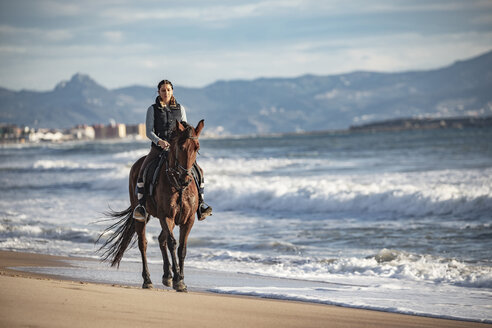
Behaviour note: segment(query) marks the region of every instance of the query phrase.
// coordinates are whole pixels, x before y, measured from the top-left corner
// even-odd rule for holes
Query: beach
[[[0,325],[4,327],[137,327],[156,327],[170,324],[179,327],[378,327],[488,327],[492,325],[473,322],[430,318],[299,302],[193,292],[183,293],[160,289],[146,290],[130,286],[90,283],[82,281],[75,281],[10,269],[14,267],[37,266],[53,267],[66,265],[63,257],[18,252],[0,251]]]
[[[492,128],[371,133],[344,133],[211,139],[200,140],[201,153],[197,161],[205,171],[205,201],[215,208],[213,216],[195,224],[189,238],[185,266],[185,280],[191,295],[223,295],[227,301],[231,296],[294,302],[320,309],[356,309],[422,317],[492,324],[492,260],[489,253],[492,248],[492,160]],[[105,221],[104,212],[111,208],[118,211],[128,207],[128,173],[134,161],[148,152],[149,142],[133,140],[6,146],[0,148],[0,250],[61,256],[69,260],[45,267],[38,265],[42,255],[31,256],[27,275],[55,275],[59,279],[101,284],[131,286],[136,293],[141,293],[141,256],[137,246],[127,250],[118,270],[100,262],[99,248],[112,232],[99,236],[113,221]],[[161,226],[156,218],[151,218],[146,227],[148,264],[155,289],[168,291],[161,283],[162,257],[158,243]]]

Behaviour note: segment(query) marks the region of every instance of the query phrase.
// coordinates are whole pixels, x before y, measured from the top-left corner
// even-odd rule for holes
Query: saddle
[[[150,162],[144,170],[143,179],[146,193],[152,197],[159,178],[159,174],[163,165],[164,165],[167,159],[167,152],[163,151],[160,155]]]
[[[160,155],[150,162],[144,170],[143,176],[145,189],[146,193],[151,197],[154,195],[156,186],[159,180],[159,176],[163,165],[165,165],[167,158],[168,151],[163,151]],[[200,187],[203,177],[195,161],[193,165],[191,173],[195,182],[199,192],[202,192]]]

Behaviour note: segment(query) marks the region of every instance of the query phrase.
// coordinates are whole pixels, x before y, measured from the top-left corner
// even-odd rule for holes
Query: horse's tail
[[[119,212],[111,209],[103,214],[118,221],[107,228],[102,232],[96,242],[96,243],[105,235],[112,232],[111,236],[105,241],[98,251],[104,251],[101,257],[103,261],[110,262],[112,267],[117,266],[119,267],[120,262],[126,249],[130,246],[131,248],[135,243],[135,224],[133,216],[133,209],[131,204],[127,209]]]

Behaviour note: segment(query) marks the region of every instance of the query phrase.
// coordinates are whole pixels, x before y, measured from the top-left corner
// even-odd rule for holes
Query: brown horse
[[[142,222],[133,219],[133,209],[139,204],[135,193],[138,174],[145,156],[136,161],[130,171],[129,183],[130,205],[126,210],[120,212],[110,211],[105,215],[120,220],[104,230],[99,238],[112,231],[111,236],[106,240],[99,250],[105,250],[102,256],[104,261],[109,261],[112,266],[119,266],[121,260],[126,249],[135,242],[134,238],[135,232],[138,236],[138,246],[141,253],[143,267],[142,276],[144,281],[142,288],[153,288],[148,268],[146,255],[147,243],[145,232],[145,227],[151,216],[158,218],[162,229],[158,239],[164,263],[163,267],[164,271],[162,281],[165,286],[172,287],[177,291],[186,292],[187,288],[184,282],[184,273],[183,269],[188,237],[194,223],[196,213],[198,206],[198,190],[191,174],[191,170],[196,158],[199,147],[198,139],[205,123],[202,119],[195,128],[176,121],[176,127],[171,137],[169,150],[166,163],[162,166],[154,194],[154,198],[147,197],[146,207],[148,215],[146,219]],[[179,244],[176,258],[176,250],[177,244],[173,231],[176,225],[180,227]],[[169,259],[166,247],[170,250],[172,264],[172,273]]]

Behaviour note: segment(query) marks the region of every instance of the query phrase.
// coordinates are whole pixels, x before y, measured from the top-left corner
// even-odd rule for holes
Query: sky
[[[134,85],[155,86],[161,79],[169,79],[177,86],[202,87],[220,80],[251,80],[263,77],[297,77],[305,74],[326,75],[345,73],[360,70],[386,72],[433,69],[449,65],[456,61],[470,58],[492,50],[492,0],[267,0],[263,1],[251,0],[184,0],[178,1],[156,0],[0,0],[0,86],[12,90],[24,89],[42,91],[52,90],[60,81],[68,80],[76,73],[87,74],[103,86],[110,89]]]

